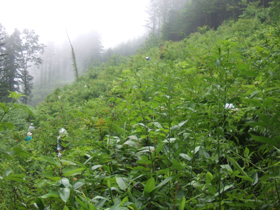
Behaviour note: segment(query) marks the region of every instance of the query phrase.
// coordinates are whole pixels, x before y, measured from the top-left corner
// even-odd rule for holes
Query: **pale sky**
[[[145,29],[143,26],[147,17],[146,10],[149,0],[0,0],[0,5],[1,9],[0,14],[0,22],[6,29],[8,33],[12,33],[15,27],[21,30],[26,28],[31,30],[32,28],[40,37],[40,41],[44,43],[51,40],[55,42],[60,43],[67,39],[65,31],[65,25],[72,40],[80,34],[86,33],[93,30],[97,30],[102,36],[102,42],[105,48],[112,47],[115,45],[141,35],[145,34]]]

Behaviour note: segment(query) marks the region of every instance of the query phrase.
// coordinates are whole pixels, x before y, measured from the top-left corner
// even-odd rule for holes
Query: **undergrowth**
[[[122,60],[119,64],[105,63],[98,67],[89,69],[87,75],[79,78],[72,84],[56,90],[46,98],[45,102],[36,107],[34,117],[27,107],[17,106],[11,109],[5,104],[1,104],[3,116],[1,120],[2,137],[0,163],[1,170],[0,191],[1,209],[101,209],[150,209],[228,209],[279,209],[279,143],[280,113],[279,104],[280,28],[272,18],[260,19],[256,16],[234,22],[228,21],[216,30],[208,30],[202,34],[197,32],[180,42],[165,42],[160,47],[140,52],[136,55]],[[24,111],[29,111],[25,118],[34,122],[36,127],[32,141],[27,145],[24,139],[26,123],[22,122],[13,127],[17,122],[14,116]],[[68,131],[68,142],[61,158],[56,158],[56,139],[61,126]],[[273,8],[268,8],[267,14],[273,13]],[[150,61],[144,60],[148,54]]]

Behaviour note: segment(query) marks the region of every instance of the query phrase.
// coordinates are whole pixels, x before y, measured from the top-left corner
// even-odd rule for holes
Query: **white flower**
[[[58,95],[58,99],[61,99],[60,95],[59,97]]]
[[[224,105],[225,109],[231,109],[235,108],[233,104],[229,103],[227,103]]]

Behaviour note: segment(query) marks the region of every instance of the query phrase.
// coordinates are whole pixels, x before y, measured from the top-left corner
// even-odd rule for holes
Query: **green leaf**
[[[257,136],[250,134],[253,139],[260,142],[268,144],[273,146],[277,146],[278,145],[276,141],[272,139],[265,137],[261,136]]]
[[[185,206],[187,210],[193,210],[193,208],[186,203]],[[195,208],[195,207],[194,206],[194,208]]]
[[[174,176],[171,176],[167,178],[155,187],[155,189],[158,189],[162,187],[162,186],[166,184],[174,178]]]
[[[158,122],[152,122],[154,123],[152,124],[158,128],[162,128],[161,124]]]
[[[43,203],[40,198],[36,198],[35,204],[36,203],[39,209],[40,210],[44,210],[44,208],[45,208]]]
[[[35,115],[34,114],[26,105],[23,104],[19,107],[17,108],[22,108],[24,110],[30,115],[34,117]]]
[[[121,202],[119,205],[119,207],[123,207],[122,206],[125,202],[129,202],[128,197],[125,197]]]
[[[184,195],[183,198],[180,204],[179,210],[184,210],[185,208],[185,206],[186,200]]]
[[[126,141],[123,145],[128,145],[132,147],[138,148],[138,146],[137,142],[130,140]]]
[[[184,121],[178,124],[178,127],[181,127],[187,122],[189,121],[187,120]]]
[[[118,177],[116,177],[116,179],[117,183],[120,188],[120,189],[125,190],[127,188],[126,184],[123,179],[124,178]]]
[[[97,210],[97,209],[91,202],[89,205],[89,210]]]
[[[69,208],[65,205],[63,209],[64,210],[69,210]]]
[[[82,171],[87,170],[84,168],[78,168],[73,170],[72,170],[65,173],[64,172],[64,176],[73,176],[79,174],[81,174]]]
[[[4,177],[3,180],[7,180],[19,182],[28,182],[22,178],[26,177],[25,176],[24,174],[14,174],[10,175],[8,177]]]
[[[206,158],[210,158],[210,157],[209,153],[204,150],[205,149],[200,149],[200,150],[204,156]]]
[[[14,171],[10,169],[6,169],[5,174],[6,177],[10,175],[9,174],[13,172]]]
[[[55,198],[59,197],[59,195],[57,191],[53,190],[50,191],[50,192],[40,197],[43,198],[45,199],[46,198],[54,197]]]
[[[258,122],[252,121],[250,121],[245,124],[253,127],[257,126],[266,127],[267,127],[267,124],[261,121],[256,121]]]
[[[262,105],[259,100],[255,99],[253,99],[243,98],[242,100],[246,103],[251,104],[257,107],[261,107]]]
[[[229,172],[233,171],[232,170],[231,166],[228,164],[224,164],[226,165],[221,165],[219,166],[223,169],[225,169]]]
[[[85,209],[89,209],[87,207],[87,204],[86,204],[82,201],[79,199],[77,198],[79,197],[75,197],[75,199],[81,206],[82,207]]]
[[[252,98],[260,92],[262,91],[255,91],[251,94],[250,98]]]
[[[276,123],[277,122],[279,117],[280,117],[280,111],[278,111],[273,117],[271,120],[272,123]]]
[[[107,181],[107,187],[108,187],[111,199],[112,203],[113,201],[113,196],[111,188],[111,183],[109,179]]]
[[[59,191],[59,195],[62,200],[66,203],[70,196],[70,189],[68,188],[61,188]]]
[[[258,174],[256,171],[252,176],[253,180],[252,184],[253,186],[257,184],[258,182]]]
[[[247,174],[240,166],[233,158],[229,158],[229,160],[234,167],[245,177],[247,177],[247,180],[253,182],[253,178],[252,180]]]
[[[138,206],[137,208],[136,204],[133,203],[128,206],[130,206],[134,209],[132,210],[138,210]],[[139,203],[140,203],[141,206],[141,203],[139,202],[141,201],[136,201]],[[131,209],[130,207],[129,209]]]
[[[248,157],[249,153],[249,149],[246,147],[244,151],[244,157]]]
[[[231,185],[227,185],[220,190],[220,194],[221,194],[234,186],[232,183]],[[219,192],[216,192],[215,195],[216,198],[219,194]]]
[[[19,178],[9,177],[4,177],[3,180],[8,180],[18,182],[27,182],[24,180]]]
[[[79,180],[73,185],[73,189],[77,189],[81,187],[85,184],[85,181],[83,180]]]
[[[68,160],[62,160],[64,159],[60,160],[63,164],[64,165],[73,165],[71,166],[77,165],[77,164],[73,162]]]
[[[128,138],[131,140],[137,140],[138,142],[139,138],[138,140],[137,136],[133,135],[132,136],[128,136]]]
[[[189,121],[187,120],[185,121],[184,121],[178,124],[179,125],[175,125],[170,129],[173,130],[177,129],[181,127],[187,122]]]
[[[124,207],[120,207],[117,205],[112,206],[110,209],[107,210],[130,210],[128,208]]]
[[[42,161],[48,162],[59,167],[61,167],[61,163],[57,161],[54,159],[52,158],[54,157],[46,156],[41,156],[43,157],[38,158]]]
[[[200,150],[200,146],[197,146],[195,149],[194,154],[195,154]]]
[[[94,170],[98,168],[102,167],[102,165],[96,165],[92,167],[91,170]]]
[[[207,172],[205,178],[207,184],[211,183],[211,180],[213,180],[213,175],[209,172]]]
[[[21,97],[25,96],[25,95],[20,93],[12,92],[9,91],[10,93],[8,97],[13,99],[16,100],[17,100]]]
[[[8,105],[7,107],[5,103],[0,103],[0,108],[2,108],[4,112],[8,112],[9,108]]]
[[[145,198],[149,197],[149,195],[155,188],[155,181],[153,177],[151,177],[147,182],[144,188],[144,197],[147,197]]]
[[[61,184],[63,184],[65,188],[68,188],[70,183],[69,184],[69,180],[66,178],[62,178],[61,180]]]
[[[253,182],[253,179],[247,176],[245,176],[235,175],[240,178],[241,178],[246,181]]]
[[[124,129],[117,125],[114,126],[116,131],[118,131],[121,135],[125,135],[125,133]]]
[[[163,141],[165,143],[174,143],[176,140],[176,138],[169,138]]]
[[[132,202],[135,202],[137,199],[133,196],[131,192],[130,188],[129,186],[127,191],[129,196],[129,197]]]
[[[49,179],[55,181],[60,181],[60,177],[46,177]]]
[[[187,154],[181,153],[180,153],[179,157],[180,156],[185,159],[189,161],[193,160],[191,158],[191,156],[190,158]]]
[[[214,63],[214,64],[217,69],[220,65],[220,60],[218,58]]]
[[[24,174],[13,174],[9,175],[9,177],[23,178],[27,175]]]
[[[91,200],[98,200],[99,199],[109,201],[109,199],[105,197],[100,196],[96,196]]]
[[[270,179],[279,179],[280,177],[279,173],[278,172],[271,174],[267,174],[261,177],[260,180],[262,181],[266,181]]]
[[[155,155],[157,155],[158,155],[162,149],[164,145],[164,143],[160,143],[156,149],[156,154],[154,153],[153,151],[152,156],[154,159]]]

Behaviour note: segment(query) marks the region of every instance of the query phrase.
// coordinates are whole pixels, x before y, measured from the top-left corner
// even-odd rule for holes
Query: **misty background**
[[[35,0],[10,0],[8,1],[2,1],[1,5],[2,9],[0,15],[1,24],[5,26],[6,30],[11,34],[15,28],[20,30],[27,29],[34,30],[40,37],[40,41],[44,43],[51,41],[58,43],[62,43],[67,39],[65,29],[66,27],[71,39],[75,39],[80,35],[94,30],[99,32],[102,36],[102,42],[104,47],[107,48],[112,47],[131,38],[136,37],[143,34],[145,31],[144,25],[148,15],[145,11],[150,0],[136,0],[132,1],[126,0],[120,0],[116,1],[112,0],[105,0],[101,1],[93,0],[83,0],[79,1],[69,0],[70,1],[62,0],[57,1],[53,0],[43,0],[39,1]]]
[[[32,97],[29,97],[28,103],[34,105],[43,100],[47,94],[51,93],[55,88],[70,83],[74,80],[74,76],[71,55],[71,49],[67,38],[66,29],[73,46],[76,56],[79,73],[81,76],[92,63],[97,64],[104,61],[113,54],[118,54],[125,56],[134,54],[147,37],[147,31],[144,26],[148,15],[146,11],[149,0],[144,0],[138,1],[124,0],[116,1],[112,0],[98,1],[86,0],[78,1],[68,1],[62,0],[58,1],[16,0],[11,0],[0,3],[3,9],[0,14],[0,23],[2,27],[1,37],[12,35],[17,30],[22,31],[25,29],[33,30],[38,37],[37,44],[44,44],[44,52],[41,56],[41,63],[36,65],[29,61],[28,72],[32,79]],[[23,88],[17,83],[15,90],[24,92]]]

